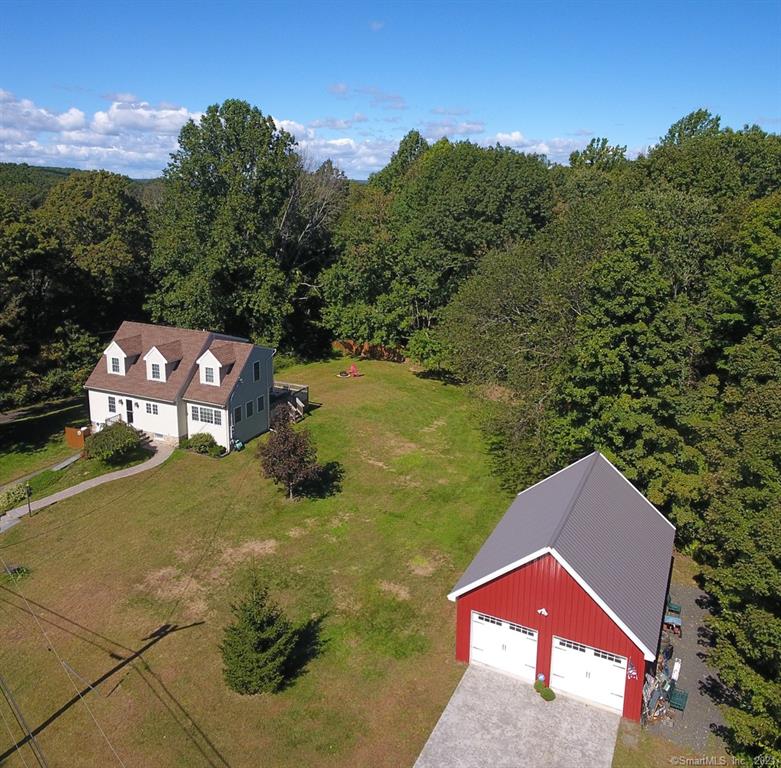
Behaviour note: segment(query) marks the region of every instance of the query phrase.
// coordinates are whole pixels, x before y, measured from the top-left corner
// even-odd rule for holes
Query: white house
[[[93,430],[98,430],[115,420],[124,421],[160,440],[176,442],[182,437],[204,432],[212,434],[218,443],[229,450],[234,440],[245,441],[268,430],[270,402],[273,386],[273,349],[257,346],[243,339],[222,334],[125,321],[120,327],[87,380],[90,415]]]

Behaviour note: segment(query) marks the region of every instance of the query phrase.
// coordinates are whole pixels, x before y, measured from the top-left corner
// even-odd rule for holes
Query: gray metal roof
[[[454,588],[450,596],[454,598],[512,569],[516,563],[549,549],[559,555],[651,654],[656,650],[665,599],[675,533],[675,529],[601,453],[594,452],[518,495]]]

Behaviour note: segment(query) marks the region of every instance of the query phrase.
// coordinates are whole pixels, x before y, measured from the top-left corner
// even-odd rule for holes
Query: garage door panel
[[[537,650],[537,634],[534,630],[484,614],[473,612],[471,624],[470,653],[470,661],[479,662],[524,678],[531,681],[535,677]]]
[[[551,686],[557,690],[622,712],[626,681],[626,658],[554,636],[551,663]]]

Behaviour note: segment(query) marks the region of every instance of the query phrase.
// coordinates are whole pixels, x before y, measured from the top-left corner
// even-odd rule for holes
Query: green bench
[[[682,712],[684,711],[688,700],[688,692],[677,688],[675,682],[671,681],[667,694],[668,701],[671,708]]]
[[[666,613],[680,616],[682,612],[682,606],[679,604],[673,603],[669,594],[667,596],[666,609]]]

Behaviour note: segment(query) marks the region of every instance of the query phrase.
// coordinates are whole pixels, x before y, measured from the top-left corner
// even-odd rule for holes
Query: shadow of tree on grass
[[[337,461],[332,461],[321,465],[313,475],[313,477],[302,483],[298,490],[298,495],[310,498],[324,498],[335,495],[341,491],[342,487],[342,483],[345,473],[343,465]]]
[[[285,690],[294,684],[296,680],[306,673],[306,668],[310,662],[318,656],[324,649],[326,642],[322,637],[322,625],[327,615],[324,614],[307,620],[295,630],[295,642],[283,668],[283,680],[277,691]]]

